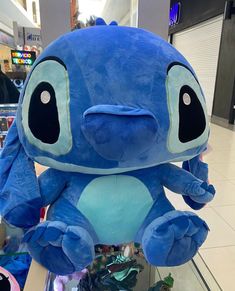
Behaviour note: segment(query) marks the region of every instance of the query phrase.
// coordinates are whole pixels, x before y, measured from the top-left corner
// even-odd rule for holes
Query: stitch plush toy
[[[94,244],[121,244],[133,241],[141,244],[148,263],[158,266],[172,266],[185,263],[193,257],[206,238],[208,231],[206,223],[193,213],[175,210],[165,195],[163,186],[183,196],[188,204],[197,210],[212,199],[215,192],[213,186],[207,184],[207,167],[199,160],[199,156],[206,148],[209,132],[205,101],[203,93],[193,70],[183,56],[174,48],[158,36],[141,29],[107,25],[99,19],[99,26],[80,30],[64,35],[47,47],[36,61],[26,81],[22,92],[16,121],[10,129],[0,160],[0,200],[1,214],[7,222],[18,227],[29,228],[23,239],[34,259],[53,272],[59,274],[68,274],[81,270],[94,260]],[[33,161],[49,167],[37,180]],[[49,205],[46,222],[39,223],[40,208]],[[188,161],[182,169],[170,163],[176,161]]]

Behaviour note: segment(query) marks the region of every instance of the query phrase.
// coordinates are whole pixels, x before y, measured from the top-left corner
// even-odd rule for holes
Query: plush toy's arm
[[[48,169],[39,176],[39,183],[40,191],[42,199],[42,206],[46,206],[52,203],[59,197],[66,185],[66,173],[52,169]]]
[[[159,165],[159,175],[162,185],[166,187],[172,191],[183,195],[190,198],[195,202],[200,203],[206,203],[212,200],[214,196],[215,192],[213,185],[208,185],[207,182],[204,182],[193,175],[187,171],[176,166],[168,163],[169,164]]]
[[[203,162],[200,155],[199,155],[191,159],[183,162],[182,167],[182,168],[191,173],[196,177],[201,180],[205,182],[208,182],[208,167],[207,163]],[[194,201],[188,196],[183,196],[183,198],[188,205],[192,208],[196,210],[200,209],[206,205],[205,203],[198,203]]]

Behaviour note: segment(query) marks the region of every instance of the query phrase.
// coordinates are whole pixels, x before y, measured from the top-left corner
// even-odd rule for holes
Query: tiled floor
[[[210,232],[206,241],[200,251],[202,257],[216,279],[223,291],[228,291],[235,290],[234,280],[235,276],[235,132],[223,128],[212,124],[208,152],[205,154],[204,159],[209,165],[209,173],[210,181],[216,188],[217,192],[214,200],[203,209],[197,212],[199,216],[203,218],[208,224],[210,228]],[[168,192],[168,196],[176,208],[181,209],[188,209],[181,198],[175,194]]]

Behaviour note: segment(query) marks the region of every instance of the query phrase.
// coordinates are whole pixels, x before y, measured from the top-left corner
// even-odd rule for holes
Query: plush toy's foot
[[[64,223],[55,221],[54,222],[46,221],[31,229],[25,234],[23,241],[27,243],[28,249],[33,258],[49,270],[54,273],[61,275],[66,275],[83,269],[93,261],[94,255],[94,246],[92,238],[85,229],[77,226],[68,226]]]
[[[194,214],[190,212],[172,211],[167,213],[163,216],[156,219],[146,228],[142,240],[142,245],[145,256],[149,263],[156,266],[176,266],[187,262],[193,257],[206,238],[208,231],[208,227],[204,221]]]

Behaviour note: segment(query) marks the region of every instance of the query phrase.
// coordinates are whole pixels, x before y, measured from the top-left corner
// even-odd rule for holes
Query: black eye
[[[181,88],[180,92],[179,101],[179,139],[182,143],[186,143],[199,137],[204,131],[206,127],[206,121],[204,112],[201,104],[194,90],[186,85]]]
[[[46,82],[40,82],[34,90],[31,99],[29,107],[28,121],[29,127],[33,135],[38,139],[45,143],[54,144],[58,140],[60,132],[60,126],[58,117],[58,113],[56,101],[55,91],[50,83]]]

